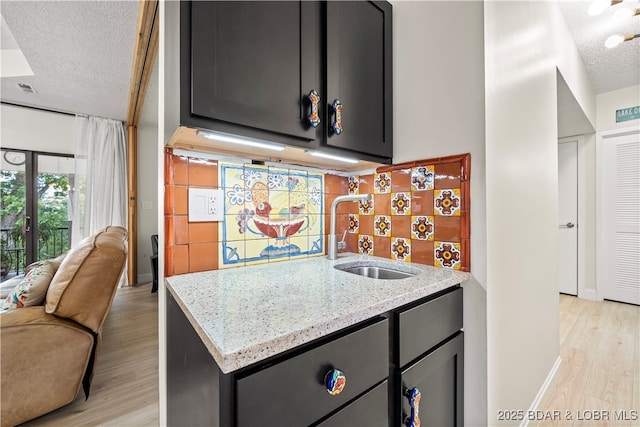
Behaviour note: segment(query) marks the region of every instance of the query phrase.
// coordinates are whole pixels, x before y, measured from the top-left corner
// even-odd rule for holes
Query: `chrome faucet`
[[[370,201],[372,198],[371,194],[364,194],[360,195],[348,195],[338,196],[333,202],[331,206],[330,231],[328,238],[328,252],[327,257],[329,260],[333,260],[337,259],[337,255],[338,249],[343,249],[346,245],[344,241],[338,242],[338,237],[336,233],[336,213],[338,204],[345,201]]]

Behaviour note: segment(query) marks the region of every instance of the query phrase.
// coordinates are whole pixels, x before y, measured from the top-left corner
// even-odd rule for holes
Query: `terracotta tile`
[[[367,175],[363,175],[359,177],[359,190],[360,194],[373,194],[374,189],[373,186],[373,178],[374,180],[373,174],[369,174]]]
[[[407,192],[411,190],[411,168],[405,169],[393,170],[391,173],[392,191],[393,193],[400,192]]]
[[[173,155],[172,157],[173,171],[173,185],[188,185],[189,174],[188,173],[188,159],[185,157]]]
[[[391,194],[374,194],[374,215],[391,215]]]
[[[190,272],[189,267],[189,245],[175,245],[174,248],[174,274],[182,274]]]
[[[418,191],[411,193],[412,205],[412,215],[421,215],[432,216],[434,211],[434,202],[433,197],[434,191]]]
[[[467,182],[470,180],[471,172],[471,156],[470,154],[466,154],[461,161],[462,167],[462,174],[461,178],[462,182]]]
[[[434,266],[434,261],[433,254],[434,252],[433,241],[425,241],[412,239],[412,262],[422,264]]]
[[[463,211],[460,216],[460,223],[461,229],[460,233],[461,239],[468,239],[470,236],[470,229],[469,214],[465,211]]]
[[[174,221],[175,239],[175,245],[188,244],[189,242],[189,231],[188,216],[184,215],[179,216],[177,215],[173,217]]]
[[[346,240],[347,245],[345,251],[347,252],[358,253],[358,244],[359,234],[348,234]]]
[[[165,246],[164,273],[165,277],[170,277],[174,275],[174,246]]]
[[[471,272],[470,259],[470,239],[462,239],[461,246],[461,271]]]
[[[218,268],[218,243],[195,243],[189,245],[189,268],[190,272],[214,270]]]
[[[174,209],[173,213],[176,215],[188,215],[188,187],[184,186],[173,186],[174,192]]]
[[[173,164],[172,157],[173,157],[171,148],[165,148],[164,157],[164,181],[165,185],[174,185],[173,174]]]
[[[175,236],[174,221],[174,217],[171,215],[166,215],[165,218],[165,243],[167,246],[171,246],[175,245]]]
[[[393,215],[395,216],[391,216],[391,225],[392,235],[395,237],[408,239],[411,238],[411,231],[410,233],[411,225],[411,216],[397,216]]]
[[[336,175],[327,173],[325,176],[325,194],[331,194],[333,195],[344,194],[342,191],[340,177]]]
[[[470,182],[466,181],[468,182],[462,182],[460,192],[461,190],[461,204],[462,202],[461,210],[464,211],[468,211],[470,207]]]
[[[359,234],[373,235],[373,221],[374,217],[370,215],[359,215],[359,219],[360,223],[359,228]]]
[[[436,241],[455,242],[460,242],[461,238],[461,234],[460,217],[454,217],[434,216],[434,237]]]
[[[374,246],[374,255],[385,258],[391,258],[391,239],[388,237],[381,237],[373,236]]]
[[[169,215],[173,214],[175,195],[175,187],[172,185],[164,185],[164,214]]]
[[[193,222],[189,224],[189,243],[211,243],[218,242],[218,222]]]
[[[435,179],[434,188],[438,189],[459,188],[461,181],[461,164],[458,160],[458,162],[439,164],[435,164]]]
[[[348,194],[348,177],[346,176],[340,176],[339,179],[339,184],[338,193],[336,194],[343,195]]]
[[[218,175],[217,162],[210,160],[193,158],[189,158],[189,164],[188,177],[190,186],[207,187],[218,187]]]

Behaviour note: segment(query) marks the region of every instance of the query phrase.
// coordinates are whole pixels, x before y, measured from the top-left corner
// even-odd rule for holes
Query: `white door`
[[[578,225],[577,221],[578,215],[578,142],[574,140],[558,144],[559,216],[559,292],[577,296],[578,286]]]
[[[602,286],[604,298],[629,303],[640,305],[640,136],[637,132],[631,134],[602,137],[599,171],[600,184],[598,202],[601,218],[598,224],[599,229],[598,260],[598,286]]]

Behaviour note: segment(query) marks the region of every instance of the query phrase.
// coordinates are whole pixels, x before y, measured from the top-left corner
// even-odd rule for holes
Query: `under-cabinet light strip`
[[[260,148],[277,151],[282,151],[286,148],[284,146],[276,143],[266,142],[254,139],[216,132],[208,132],[198,131],[197,135],[211,140],[231,143],[241,145],[257,148]]]
[[[358,160],[350,158],[334,155],[316,151],[309,151],[309,154],[316,157],[320,157],[333,160],[347,163],[354,164],[358,163]]]

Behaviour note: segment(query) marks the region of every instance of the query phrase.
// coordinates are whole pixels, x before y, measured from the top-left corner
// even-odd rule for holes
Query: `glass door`
[[[75,164],[72,156],[66,155],[7,149],[1,149],[1,155],[1,222],[0,241],[2,252],[2,280],[23,273],[25,266],[35,261],[56,257],[69,249],[71,240],[70,203],[72,199],[72,190]]]

